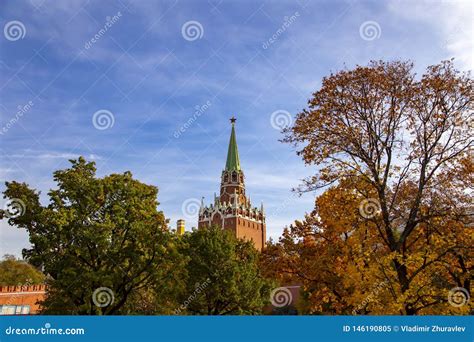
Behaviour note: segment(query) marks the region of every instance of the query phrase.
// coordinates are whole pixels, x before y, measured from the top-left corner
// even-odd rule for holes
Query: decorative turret
[[[185,231],[185,220],[181,219],[180,219],[178,220],[177,221],[177,226],[176,231],[178,235],[184,235]]]

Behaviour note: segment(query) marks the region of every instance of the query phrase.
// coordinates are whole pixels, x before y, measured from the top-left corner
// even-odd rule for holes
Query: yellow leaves
[[[460,267],[458,256],[462,258],[464,267],[472,267],[472,259],[466,251],[458,248],[459,245],[472,246],[472,237],[461,222],[436,216],[424,224],[419,224],[407,240],[405,248],[391,251],[383,240],[374,223],[361,219],[357,212],[361,192],[370,191],[370,187],[364,181],[347,178],[338,186],[329,189],[317,198],[315,210],[302,221],[298,221],[284,232],[285,239],[280,241],[280,258],[279,265],[289,265],[287,269],[279,268],[292,282],[303,284],[306,304],[302,308],[304,313],[349,314],[358,313],[381,314],[425,314],[466,313],[466,309],[459,310],[451,308],[445,304],[446,288],[469,278],[469,274],[463,271]],[[311,231],[314,237],[311,244],[305,244],[303,237]],[[409,185],[400,190],[410,197]],[[422,215],[429,215],[432,211],[423,209]],[[394,230],[395,238],[399,238],[401,232]],[[401,271],[406,279],[401,278]]]
[[[294,278],[305,283],[312,309],[327,312],[348,313],[373,290],[373,286],[385,280],[389,285],[362,306],[368,313],[387,314],[419,314],[452,312],[446,307],[442,290],[471,278],[473,234],[468,229],[472,224],[465,213],[472,207],[471,198],[474,179],[474,159],[468,153],[472,139],[472,130],[464,123],[472,114],[468,109],[472,108],[474,83],[471,78],[456,71],[450,60],[428,68],[420,81],[415,80],[412,63],[374,61],[367,66],[339,72],[324,78],[321,89],[315,92],[309,107],[298,116],[294,127],[287,131],[285,141],[304,145],[300,152],[306,163],[321,165],[318,173],[304,184],[311,189],[332,185],[316,201],[315,210],[301,222],[285,232],[281,248],[291,255]],[[360,215],[361,200],[374,198],[380,206],[378,215]],[[307,230],[315,233],[311,244],[298,244]]]

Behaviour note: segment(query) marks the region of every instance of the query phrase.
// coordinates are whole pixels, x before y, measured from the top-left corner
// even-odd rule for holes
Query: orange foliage
[[[303,147],[299,152],[305,163],[319,165],[319,173],[306,181],[301,191],[310,191],[331,186],[317,198],[314,211],[288,228],[279,242],[269,245],[264,259],[273,261],[268,270],[282,281],[302,282],[305,301],[300,309],[307,313],[347,314],[467,314],[473,310],[468,300],[462,305],[453,305],[452,288],[463,288],[465,297],[470,296],[473,265],[473,223],[472,219],[473,167],[472,154],[473,140],[473,81],[468,74],[462,74],[455,70],[450,60],[429,68],[419,81],[414,75],[411,62],[372,62],[369,66],[330,75],[309,102],[309,108],[298,115],[294,126],[286,130],[285,141]]]

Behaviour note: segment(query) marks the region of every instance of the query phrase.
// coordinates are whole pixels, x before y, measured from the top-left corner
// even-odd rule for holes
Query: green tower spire
[[[232,129],[229,144],[226,165],[225,170],[228,171],[241,171],[239,156],[236,139],[235,130],[235,121],[237,120],[233,116],[230,120],[232,124]]]

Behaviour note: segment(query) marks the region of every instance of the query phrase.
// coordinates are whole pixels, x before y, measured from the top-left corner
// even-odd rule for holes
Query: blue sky
[[[277,238],[285,226],[312,210],[315,193],[297,197],[290,190],[315,171],[314,167],[305,167],[291,146],[280,143],[279,126],[290,123],[320,84],[322,77],[343,68],[366,63],[372,59],[412,59],[420,73],[428,65],[453,57],[458,68],[464,70],[472,69],[472,6],[468,2],[360,1],[90,1],[2,0],[0,4],[0,24],[4,29],[0,39],[0,190],[4,190],[4,180],[24,181],[42,192],[42,201],[47,202],[46,191],[53,187],[52,171],[68,166],[68,159],[83,155],[96,161],[99,176],[129,170],[141,181],[158,186],[160,206],[174,227],[177,218],[186,217],[188,230],[197,224],[192,207],[182,207],[204,196],[207,204],[219,189],[220,174],[224,166],[230,130],[229,118],[234,114],[238,119],[236,129],[242,167],[246,175],[247,191],[256,206],[263,200],[267,214],[267,236]],[[0,254],[11,253],[19,256],[28,243],[27,232],[8,226],[3,220],[0,224]]]

